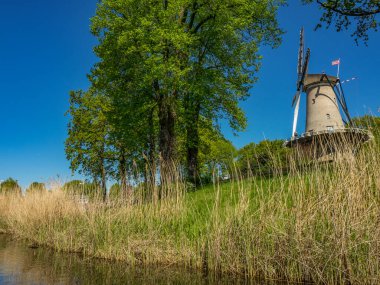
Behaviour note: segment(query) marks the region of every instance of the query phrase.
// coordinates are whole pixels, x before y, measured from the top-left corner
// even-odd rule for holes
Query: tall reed
[[[161,198],[146,202],[143,195],[137,191],[133,203],[114,202],[106,204],[94,201],[83,205],[59,189],[44,193],[29,193],[25,197],[18,195],[0,195],[0,229],[31,242],[52,247],[58,250],[81,252],[85,255],[125,261],[130,264],[176,264],[201,270],[206,274],[234,274],[248,278],[260,278],[293,281],[310,281],[320,283],[349,284],[368,283],[377,285],[380,281],[380,160],[379,147],[375,142],[366,146],[354,156],[342,154],[333,163],[320,163],[312,160],[301,164],[297,157],[290,157],[287,163],[288,173],[283,173],[284,166],[279,162],[273,164],[272,178],[258,177],[242,178],[236,169],[231,176],[235,178],[229,183],[218,183],[195,192],[186,193],[180,175],[172,175],[175,179],[166,184]]]

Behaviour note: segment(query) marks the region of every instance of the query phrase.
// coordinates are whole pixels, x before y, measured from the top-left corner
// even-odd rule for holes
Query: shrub
[[[89,198],[101,197],[101,187],[96,183],[91,183],[86,181],[78,180],[73,180],[64,184],[63,189],[64,192],[70,195],[84,195],[88,197]]]
[[[34,182],[30,184],[26,191],[27,194],[34,193],[39,193],[44,192],[46,191],[46,187],[44,183],[36,182]]]
[[[8,178],[0,184],[0,193],[17,193],[21,194],[21,188],[16,180],[12,178]]]

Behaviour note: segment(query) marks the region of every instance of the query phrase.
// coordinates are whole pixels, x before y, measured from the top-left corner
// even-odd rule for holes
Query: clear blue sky
[[[63,115],[68,108],[68,92],[74,89],[86,89],[88,85],[86,74],[97,60],[92,51],[97,41],[89,32],[90,18],[95,12],[97,0],[0,0],[0,83],[0,181],[9,177],[16,178],[23,187],[36,180],[46,182],[58,180],[65,181],[72,179],[69,164],[65,159],[64,144],[66,134],[67,118]],[[298,5],[299,1],[291,0],[290,5],[281,9],[279,15],[279,23],[286,33],[283,37],[283,42],[279,49],[262,48],[261,52],[264,57],[258,83],[251,91],[251,97],[241,104],[247,115],[249,125],[245,132],[235,136],[223,125],[224,133],[238,148],[252,141],[258,142],[265,138],[273,139],[290,137],[292,116],[291,100],[295,92],[296,68],[299,28],[304,25],[306,34],[306,44],[312,51],[309,72],[336,73],[336,68],[331,67],[331,61],[340,57],[342,62],[341,78],[360,77],[357,81],[345,85],[346,97],[352,115],[361,115],[370,111],[378,115],[379,99],[380,33],[370,34],[369,48],[361,44],[358,48],[348,32],[336,33],[333,29],[312,31],[319,17],[319,10],[315,7]],[[303,132],[302,112],[298,131]]]

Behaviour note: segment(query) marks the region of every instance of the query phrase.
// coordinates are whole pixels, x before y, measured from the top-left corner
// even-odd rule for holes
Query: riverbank
[[[84,205],[67,196],[59,189],[46,193],[32,193],[23,197],[16,195],[0,195],[0,229],[20,238],[61,251],[79,252],[87,256],[123,261],[132,265],[149,264],[178,265],[212,274],[234,274],[254,278],[262,278],[295,281],[308,281],[328,283],[380,283],[380,156],[377,145],[367,146],[355,159],[343,159],[328,166],[319,164],[309,165],[307,171],[294,168],[287,176],[279,174],[270,179],[259,178],[241,179],[228,183],[206,187],[198,191],[184,194],[180,185],[175,186],[167,192],[178,194],[157,204],[144,204],[126,205],[122,203],[105,204],[94,202]]]
[[[27,242],[15,240],[9,235],[0,235],[0,284],[10,284],[24,285],[37,284],[41,285],[60,284],[83,284],[142,285],[194,284],[215,285],[245,284],[235,278],[224,278],[220,279],[206,278],[200,273],[196,271],[184,270],[180,267],[162,267],[156,266],[132,267],[123,262],[111,261],[85,257],[79,254],[59,252],[45,247],[30,247]]]

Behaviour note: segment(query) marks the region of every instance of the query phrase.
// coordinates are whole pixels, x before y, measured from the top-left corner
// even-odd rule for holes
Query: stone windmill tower
[[[342,86],[338,77],[323,74],[308,74],[308,67],[310,56],[310,49],[307,49],[306,56],[304,52],[304,32],[302,28],[300,35],[300,45],[298,57],[297,80],[297,91],[293,99],[292,105],[295,107],[292,135],[291,139],[285,142],[286,147],[297,147],[305,153],[314,158],[324,160],[332,160],[338,154],[356,151],[359,145],[371,139],[372,135],[368,131],[361,129],[355,127],[351,119],[347,106]],[[301,95],[304,91],[306,95],[306,125],[305,132],[300,135],[296,132]],[[342,117],[342,112],[345,118]]]

